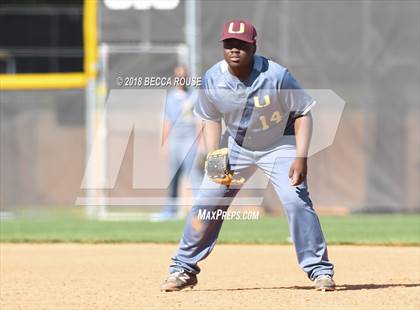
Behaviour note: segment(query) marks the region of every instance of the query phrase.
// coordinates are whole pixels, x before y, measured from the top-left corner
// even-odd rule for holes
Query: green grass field
[[[66,216],[57,215],[43,216],[32,219],[27,218],[6,220],[0,221],[0,242],[71,242],[94,243],[148,242],[153,243],[177,243],[181,237],[184,221],[151,222],[141,221],[130,221],[116,222],[87,220],[82,217],[66,214]],[[390,214],[388,215],[354,215],[342,217],[319,217],[327,240],[329,244],[360,244],[393,245],[420,245],[420,215],[404,215]],[[259,220],[247,221],[225,221],[218,243],[263,244],[287,244],[289,235],[286,218],[265,217]]]

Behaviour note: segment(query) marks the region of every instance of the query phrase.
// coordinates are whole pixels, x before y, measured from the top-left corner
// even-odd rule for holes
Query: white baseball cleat
[[[184,271],[178,271],[170,274],[168,277],[161,286],[161,291],[166,292],[175,291],[179,291],[185,288],[190,287],[191,289],[198,283],[197,278],[195,274],[187,273],[187,272],[183,270]]]
[[[319,275],[315,280],[315,288],[316,290],[325,292],[326,291],[334,291],[336,287],[336,285],[334,281],[330,275]]]

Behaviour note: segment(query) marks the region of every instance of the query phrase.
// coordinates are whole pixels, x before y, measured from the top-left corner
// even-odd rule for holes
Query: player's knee
[[[308,195],[300,195],[295,191],[291,192],[290,191],[287,195],[283,195],[282,199],[284,208],[287,213],[296,213],[309,209],[313,209],[312,202]]]
[[[302,201],[308,204],[310,204],[309,192],[308,192],[307,188],[303,186],[298,186],[300,187],[290,187],[283,195],[286,201]]]
[[[204,225],[203,219],[200,216],[200,211],[198,214],[192,217],[191,222],[191,226],[193,230],[199,233],[201,233],[203,231]]]

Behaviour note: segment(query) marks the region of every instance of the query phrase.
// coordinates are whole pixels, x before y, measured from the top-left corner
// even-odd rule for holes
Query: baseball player
[[[194,203],[186,222],[183,236],[169,269],[169,275],[161,287],[161,291],[177,291],[197,284],[197,274],[201,271],[197,264],[209,255],[215,245],[224,218],[203,218],[199,216],[204,211],[227,210],[231,202],[243,184],[256,169],[260,169],[266,174],[283,204],[288,220],[290,233],[295,247],[299,265],[314,283],[316,290],[329,291],[335,289],[333,265],[328,259],[327,248],[318,218],[313,208],[309,195],[306,181],[307,167],[307,154],[311,136],[312,120],[310,112],[315,103],[314,99],[304,91],[289,71],[280,65],[256,54],[256,31],[253,25],[243,20],[233,20],[224,24],[221,37],[223,48],[224,60],[217,63],[206,72],[198,103],[193,111],[204,123],[203,136],[208,152],[206,167],[207,175],[203,180],[198,196]],[[229,135],[227,147],[220,149],[221,123],[223,119]]]
[[[178,211],[176,202],[178,194],[179,182],[183,174],[186,175],[191,183],[194,196],[200,185],[203,175],[203,170],[199,163],[198,144],[196,131],[200,130],[199,123],[193,113],[194,104],[197,100],[197,92],[187,88],[184,84],[180,83],[170,90],[167,96],[164,115],[164,123],[162,135],[163,143],[167,140],[168,146],[168,153],[170,169],[170,176],[172,180],[169,187],[169,198],[167,203],[162,212],[151,219],[156,221],[176,218]],[[174,78],[186,78],[188,73],[186,66],[179,65],[174,68]]]

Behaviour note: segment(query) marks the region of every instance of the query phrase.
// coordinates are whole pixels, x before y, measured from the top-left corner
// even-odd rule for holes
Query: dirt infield
[[[95,245],[63,244],[0,244],[0,309],[196,309],[420,309],[420,247],[374,247],[330,246],[329,253],[336,266],[337,292],[315,292],[305,274],[297,267],[293,246],[223,245],[218,245],[210,257],[201,264],[202,272],[199,277],[199,283],[193,290],[171,293],[159,293],[159,285],[165,276],[170,255],[176,250],[176,245],[136,244]]]

